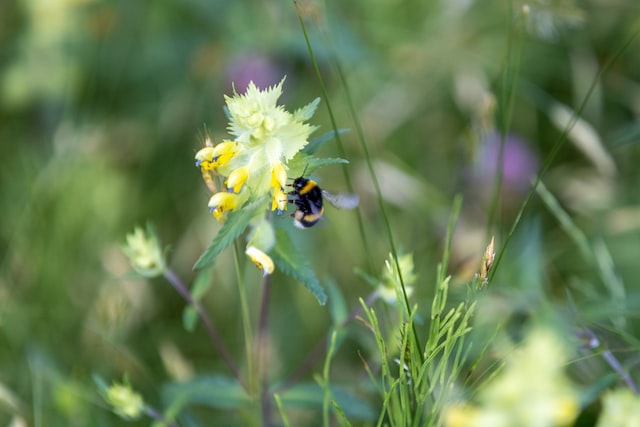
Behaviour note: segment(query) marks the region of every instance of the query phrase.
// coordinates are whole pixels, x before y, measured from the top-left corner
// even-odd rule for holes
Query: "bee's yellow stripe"
[[[299,190],[299,194],[302,195],[303,195],[309,192],[314,188],[317,187],[317,183],[316,182],[312,180],[308,180],[304,187]]]

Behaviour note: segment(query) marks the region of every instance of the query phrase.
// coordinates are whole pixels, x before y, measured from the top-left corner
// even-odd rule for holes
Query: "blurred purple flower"
[[[227,76],[230,86],[233,82],[235,89],[238,93],[244,93],[250,81],[253,81],[256,86],[263,89],[276,84],[280,81],[285,74],[284,68],[268,57],[255,53],[249,53],[231,59],[227,69]]]
[[[532,179],[538,171],[539,163],[538,157],[522,139],[510,133],[505,140],[502,167],[502,182],[504,191],[520,193],[529,187]],[[489,189],[495,181],[498,171],[501,141],[500,135],[496,133],[490,133],[486,138],[479,152],[473,175],[481,186],[489,184]]]

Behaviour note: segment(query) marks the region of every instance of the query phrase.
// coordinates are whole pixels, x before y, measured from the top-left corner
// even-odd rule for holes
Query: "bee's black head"
[[[293,181],[292,187],[294,187],[294,189],[298,190],[302,189],[308,182],[310,180],[306,178],[302,176],[297,178]]]

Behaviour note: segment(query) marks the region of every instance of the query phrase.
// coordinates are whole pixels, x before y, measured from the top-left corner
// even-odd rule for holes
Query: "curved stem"
[[[174,288],[183,298],[188,304],[195,308],[198,315],[203,323],[214,346],[231,372],[244,389],[247,390],[247,385],[242,379],[238,368],[234,360],[227,350],[212,321],[202,306],[198,301],[194,300],[189,290],[175,273],[169,269],[165,269],[164,276]]]

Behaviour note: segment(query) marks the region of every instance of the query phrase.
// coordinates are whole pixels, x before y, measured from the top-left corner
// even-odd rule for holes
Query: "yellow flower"
[[[210,211],[217,220],[221,221],[223,218],[223,214],[227,211],[234,210],[238,205],[238,197],[236,194],[227,192],[220,192],[213,195],[210,199],[208,204]]]
[[[317,127],[305,123],[313,114],[319,102],[319,98],[292,113],[276,103],[282,94],[283,79],[280,83],[264,90],[258,89],[252,81],[244,94],[236,93],[225,97],[229,118],[228,130],[232,139],[214,145],[207,139],[206,146],[196,153],[196,166],[200,168],[205,183],[213,194],[209,201],[209,208],[216,220],[223,221],[228,211],[242,209],[247,201],[254,202],[271,195],[271,211],[276,210],[282,211],[287,209],[288,199],[285,189],[287,184],[287,163],[308,144],[309,136]],[[274,271],[274,263],[267,254],[275,243],[275,235],[271,223],[265,220],[261,211],[251,222],[246,253],[266,275]],[[227,192],[216,192],[216,176],[221,176]]]
[[[247,184],[258,197],[269,191],[274,173],[283,188],[286,183],[286,174],[284,164],[307,145],[309,136],[317,127],[305,123],[313,114],[318,104],[319,98],[292,113],[285,110],[283,106],[276,105],[282,93],[283,79],[279,84],[264,90],[258,89],[253,82],[250,82],[245,93],[241,95],[236,93],[232,97],[224,96],[230,116],[229,131],[239,146],[239,153],[249,170],[251,178]]]
[[[278,162],[271,170],[271,180],[270,184],[272,189],[272,205],[271,209],[272,211],[277,209],[283,211],[287,209],[288,200],[287,193],[283,190],[286,185],[287,175],[284,165]]]
[[[142,229],[137,226],[133,233],[126,235],[126,244],[122,249],[129,259],[135,271],[145,277],[155,277],[164,273],[166,266],[165,260],[156,235],[149,227],[147,233]]]
[[[195,156],[196,162],[196,167],[200,167],[201,169],[209,171],[213,170],[213,146],[206,146],[197,152]]]
[[[278,188],[273,190],[272,197],[272,203],[271,210],[273,211],[277,209],[280,211],[283,211],[287,209],[288,200],[288,196],[286,192],[282,188]]]
[[[228,128],[233,140],[226,140],[214,146],[210,143],[196,153],[196,166],[202,170],[203,178],[210,190],[215,191],[212,173],[225,177],[226,187],[235,193],[245,193],[241,200],[255,200],[270,192],[272,199],[271,209],[287,210],[286,186],[287,176],[285,163],[307,145],[309,136],[317,128],[304,122],[312,116],[318,104],[319,98],[292,113],[276,103],[282,93],[283,79],[279,84],[264,90],[258,89],[252,81],[243,95],[234,92],[233,96],[225,96],[230,119]],[[216,218],[222,218],[223,212],[229,210],[226,205],[227,200],[217,200],[209,203]],[[240,208],[242,204],[237,201],[234,207]]]
[[[444,425],[448,427],[512,427],[508,417],[498,411],[493,411],[490,409],[482,409],[465,404],[446,407],[443,413],[443,417]]]
[[[264,276],[268,275],[273,273],[275,267],[273,262],[271,258],[265,253],[259,249],[254,246],[250,246],[246,249],[245,253],[255,264],[259,269],[263,270]]]
[[[243,166],[234,170],[229,176],[226,181],[226,185],[229,190],[235,193],[239,193],[240,190],[245,183],[248,178],[248,168]]]
[[[196,166],[201,168],[204,171],[215,171],[220,167],[228,163],[230,159],[234,157],[238,150],[238,143],[234,141],[224,141],[214,146],[206,146],[197,152],[195,157],[196,161]]]

